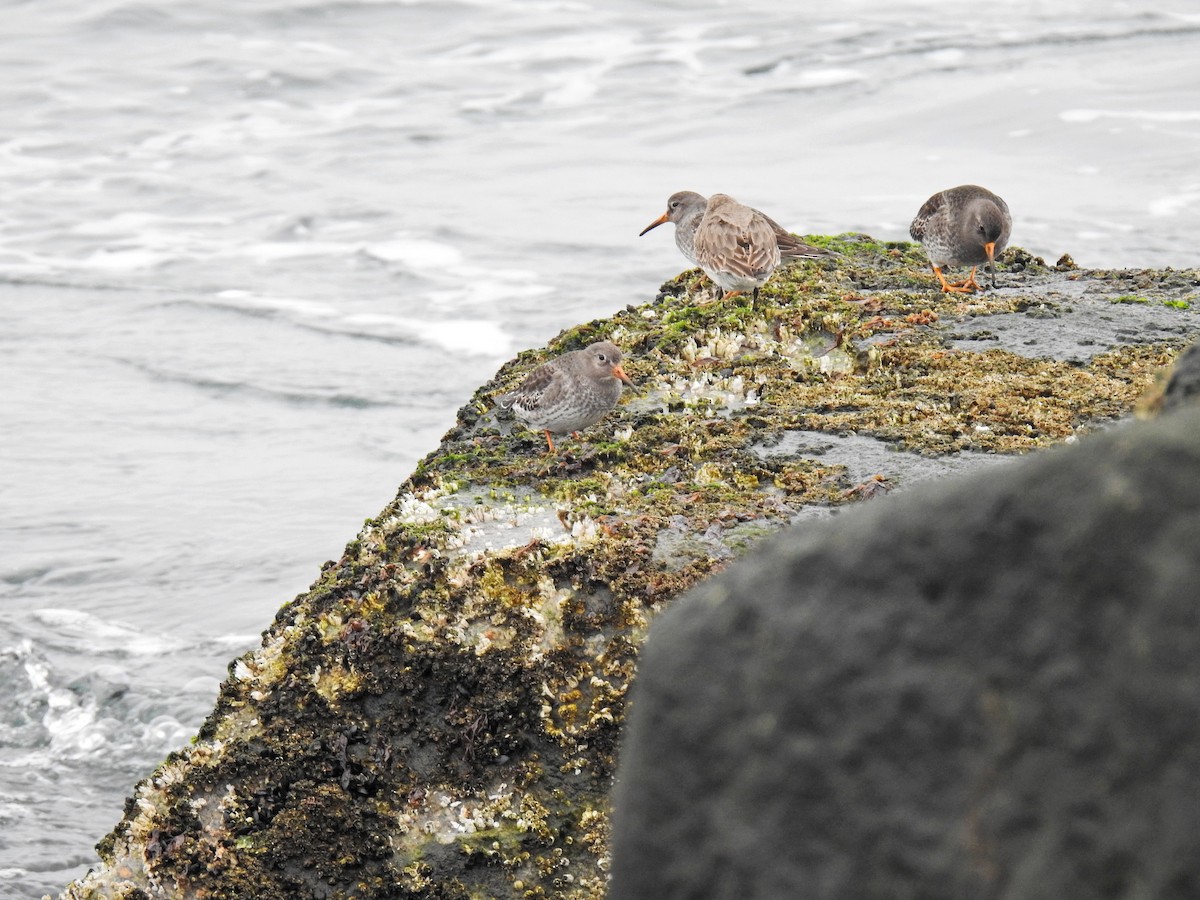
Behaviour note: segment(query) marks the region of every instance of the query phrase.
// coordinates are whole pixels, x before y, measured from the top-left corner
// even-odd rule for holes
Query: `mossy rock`
[[[1053,266],[1012,247],[999,267],[999,288],[968,297],[941,295],[917,246],[842,235],[807,239],[840,253],[839,259],[801,262],[777,273],[753,307],[746,298],[715,299],[701,274],[688,271],[664,285],[655,300],[570,330],[509,363],[460,410],[455,427],[307,592],[282,608],[258,649],[235,661],[199,737],[136,787],[123,819],[98,847],[104,864],[65,891],[70,898],[161,896],[450,898],[603,897],[606,885],[609,799],[627,696],[641,643],[653,618],[678,595],[786,525],[811,521],[915,480],[1059,443],[1126,415],[1200,326],[1197,271],[1108,273]],[[602,339],[614,340],[628,355],[627,371],[638,385],[608,418],[547,457],[542,438],[498,416],[491,399],[548,357]],[[861,454],[838,456],[839,435],[891,450],[861,472]],[[1069,331],[1077,319],[1088,324],[1086,342],[1039,355],[1039,341]],[[1134,294],[1148,303],[1113,302]]]

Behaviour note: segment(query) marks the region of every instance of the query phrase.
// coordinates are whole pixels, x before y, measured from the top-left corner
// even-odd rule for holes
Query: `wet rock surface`
[[[929,898],[1196,897],[1200,891],[1200,857],[1193,851],[1200,815],[1194,782],[1200,763],[1200,478],[1200,407],[1193,403],[1175,413],[945,485],[932,485],[847,513],[823,529],[787,532],[680,601],[655,624],[643,654],[615,798],[613,900],[644,898]]]
[[[1169,290],[1156,293],[1156,273],[1144,273],[1146,303],[1109,302],[1130,288],[1109,274],[1052,267],[1010,248],[997,291],[963,299],[940,295],[916,246],[845,235],[810,239],[842,254],[838,260],[800,263],[776,275],[753,308],[744,297],[717,301],[694,270],[666,283],[655,300],[562,333],[545,350],[522,353],[470,399],[443,440],[305,594],[282,607],[258,649],[233,662],[214,710],[195,739],[134,788],[123,819],[99,845],[104,866],[67,888],[66,897],[602,897],[608,889],[609,798],[630,685],[648,626],[679,594],[727,566],[782,528],[819,529],[831,512],[855,504],[890,504],[916,482],[1014,458],[1121,422],[1200,326],[1200,272],[1170,272]],[[618,343],[637,387],[608,418],[547,457],[543,438],[496,414],[493,400],[548,357],[604,338]],[[1074,291],[1081,282],[1086,300],[1114,316],[1108,337],[1089,332],[1086,352],[1065,359],[1039,355],[1037,345],[963,347],[957,333],[999,316],[1021,316],[1048,335],[1062,324],[1026,314],[1056,291]],[[1151,329],[1138,316],[1148,308],[1171,326]]]

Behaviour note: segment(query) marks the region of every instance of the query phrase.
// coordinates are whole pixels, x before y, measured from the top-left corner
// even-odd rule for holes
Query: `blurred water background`
[[[1015,214],[1014,242],[1052,261],[1066,251],[1086,267],[1200,266],[1200,11],[1191,0],[977,4],[912,0],[777,3],[766,0],[524,0],[8,0],[0,59],[0,612],[0,898],[57,891],[96,860],[92,847],[118,820],[131,785],[192,735],[211,706],[229,660],[254,645],[279,606],[304,589],[438,441],[474,388],[521,348],[542,345],[562,328],[647,300],[684,265],[666,228],[637,238],[675,189],[730,193],[801,233],[863,232],[903,240],[913,213],[933,190],[975,180],[1005,196]]]

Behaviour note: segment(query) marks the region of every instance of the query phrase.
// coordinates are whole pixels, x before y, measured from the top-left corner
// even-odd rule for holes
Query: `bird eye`
[[[597,356],[597,357],[600,362],[607,362],[605,354],[601,353],[600,352]]]

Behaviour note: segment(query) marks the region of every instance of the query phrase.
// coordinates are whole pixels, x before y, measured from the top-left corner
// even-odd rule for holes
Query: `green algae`
[[[236,660],[194,745],[173,755],[136,789],[117,828],[98,845],[104,867],[69,888],[65,896],[348,897],[603,897],[607,864],[607,798],[638,647],[662,606],[812,508],[827,509],[886,492],[889,479],[878,475],[870,490],[849,481],[846,466],[797,454],[756,452],[795,431],[865,434],[926,457],[957,453],[1019,454],[1067,440],[1126,414],[1187,336],[1119,341],[1079,363],[1026,356],[1012,349],[963,350],[950,339],[953,322],[1020,312],[1036,327],[1053,328],[1058,291],[1093,292],[1106,307],[1131,292],[1171,303],[1188,334],[1200,331],[1200,316],[1157,290],[1195,290],[1196,273],[1087,273],[1064,257],[1055,267],[1012,247],[998,266],[1002,289],[969,296],[941,294],[917,245],[848,234],[810,238],[840,257],[789,265],[764,288],[758,304],[715,298],[694,271],[665,283],[654,301],[565,331],[544,350],[522,352],[464,405],[452,430],[305,594],[282,608],[258,649]],[[547,455],[543,438],[498,415],[492,400],[547,358],[603,338],[627,351],[626,371],[638,385],[605,421]]]

